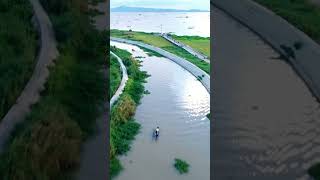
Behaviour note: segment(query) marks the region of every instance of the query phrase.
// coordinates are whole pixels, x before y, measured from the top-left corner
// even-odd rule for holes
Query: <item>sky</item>
[[[110,0],[110,4],[111,8],[122,6],[138,7],[155,8],[177,9],[193,9],[210,10],[210,0]]]

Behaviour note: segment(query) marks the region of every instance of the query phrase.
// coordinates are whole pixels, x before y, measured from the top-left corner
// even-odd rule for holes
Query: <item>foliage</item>
[[[9,110],[9,109],[16,101],[21,92],[32,75],[36,62],[36,58],[38,45],[37,41],[38,37],[37,33],[32,22],[33,11],[31,5],[28,1],[14,0],[1,0],[0,5],[0,69],[0,121]]]
[[[210,57],[210,39],[209,37],[191,36],[183,36],[171,35],[172,38],[182,43],[187,45],[205,55],[208,57]]]
[[[121,38],[127,39],[144,42],[144,43],[152,45],[163,49],[167,51],[183,58],[194,64],[204,71],[209,74],[210,72],[210,64],[204,61],[203,61],[182,48],[179,47],[174,45],[162,37],[156,34],[152,33],[139,32],[131,31],[125,31],[112,29],[110,33],[111,36]],[[155,54],[151,54],[154,55],[160,56],[161,55]],[[147,51],[148,54],[151,51]]]
[[[110,87],[109,94],[109,101],[111,98],[115,93],[119,86],[121,82],[121,75],[122,73],[119,62],[117,60],[114,56],[111,56],[110,61],[110,82],[109,89]]]
[[[112,108],[111,112],[110,131],[110,174],[111,178],[115,176],[122,170],[122,166],[117,158],[117,155],[122,155],[130,150],[130,145],[135,135],[139,132],[140,126],[133,118],[135,112],[136,106],[140,101],[142,97],[145,90],[143,84],[148,76],[146,72],[139,70],[140,62],[133,58],[129,52],[111,46],[111,50],[121,58],[128,71],[129,78],[126,85],[124,92],[116,103]]]
[[[5,180],[37,180],[70,179],[69,175],[74,168],[78,167],[80,159],[80,148],[85,139],[94,132],[94,128],[95,121],[100,113],[99,108],[106,99],[106,80],[101,70],[105,67],[105,44],[104,35],[96,30],[91,24],[88,16],[83,5],[86,4],[86,0],[59,1],[53,0],[41,0],[49,14],[56,32],[65,28],[68,35],[63,38],[59,41],[59,49],[60,55],[56,61],[55,66],[50,69],[50,75],[39,103],[33,107],[25,122],[18,127],[9,142],[4,154],[1,156],[0,175]],[[58,22],[64,18],[69,19],[70,26],[61,26]]]
[[[303,31],[310,36],[310,37],[319,42],[320,40],[320,7],[317,6],[312,4],[309,0],[280,0],[282,1],[276,0],[254,0],[261,4],[269,8],[277,14],[281,16],[287,20],[298,28]]]
[[[314,165],[308,169],[308,171],[309,175],[310,175],[316,180],[320,180],[320,163],[318,163]]]
[[[189,169],[189,164],[187,162],[177,158],[175,160],[174,167],[178,170],[180,174],[188,173]]]

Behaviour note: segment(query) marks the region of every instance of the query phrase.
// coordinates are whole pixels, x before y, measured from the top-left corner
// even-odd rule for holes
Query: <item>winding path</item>
[[[198,80],[200,81],[209,93],[210,93],[210,76],[205,72],[193,64],[186,60],[173,54],[166,51],[160,48],[150,45],[146,44],[141,42],[124,39],[120,38],[111,37],[109,38],[113,41],[130,44],[135,45],[149,49],[156,52],[169,59],[173,61],[188,71],[197,78],[199,77],[203,77],[202,78]]]
[[[161,36],[166,39],[170,42],[179,47],[182,48],[191,54],[210,64],[210,61],[208,57],[199,52],[195,50],[189,46],[177,41],[169,36],[168,34],[162,34]]]
[[[32,5],[36,19],[40,29],[41,37],[41,42],[40,51],[38,55],[38,60],[34,71],[29,81],[14,105],[10,109],[3,119],[0,124],[0,152],[2,152],[5,144],[17,124],[22,122],[30,111],[30,106],[34,104],[38,101],[40,97],[40,93],[44,88],[47,78],[49,74],[48,66],[52,65],[54,60],[58,55],[58,51],[56,47],[56,43],[53,29],[50,20],[48,16],[40,4],[38,0],[29,0]]]
[[[112,97],[110,101],[110,110],[111,108],[116,101],[118,100],[124,89],[127,81],[128,79],[128,77],[127,70],[120,57],[119,57],[114,53],[110,51],[110,54],[114,56],[118,61],[120,65],[122,72],[122,79],[120,84],[116,92],[115,93]]]

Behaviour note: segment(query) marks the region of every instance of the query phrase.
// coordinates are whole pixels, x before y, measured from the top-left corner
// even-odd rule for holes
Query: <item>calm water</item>
[[[136,137],[133,143],[131,151],[126,156],[122,156],[120,159],[125,168],[115,180],[167,180],[210,180],[210,121],[205,117],[210,111],[210,98],[209,94],[199,81],[187,71],[171,61],[165,58],[153,57],[149,57],[138,47],[115,42],[111,42],[111,45],[115,45],[119,48],[129,50],[135,57],[140,56],[143,61],[141,69],[147,71],[151,76],[147,80],[145,88],[152,93],[144,96],[136,112],[135,118],[142,126],[141,132]],[[180,158],[187,161],[191,165],[189,174],[184,175],[179,175],[173,166],[174,158]],[[160,126],[160,138],[156,141],[152,139],[152,134],[153,130],[156,126]]]
[[[110,15],[110,23],[111,29],[116,29],[127,30],[131,29],[135,31],[152,32],[161,32],[161,28],[162,26],[162,31],[167,33],[171,32],[177,35],[196,35],[206,37],[210,37],[210,12],[173,12],[167,13],[145,12],[111,12]]]
[[[262,41],[258,36],[220,11],[215,10],[215,35],[214,51],[216,61],[214,66],[215,80],[213,97],[214,101],[213,137],[213,179],[278,180],[308,180],[307,169],[316,162],[320,162],[320,105],[312,95],[304,83],[285,61],[276,58],[280,55]]]

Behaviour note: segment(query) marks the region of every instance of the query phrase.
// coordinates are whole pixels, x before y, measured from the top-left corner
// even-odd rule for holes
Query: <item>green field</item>
[[[271,10],[275,12],[277,14],[281,16],[289,22],[307,34],[313,39],[318,42],[320,42],[320,8],[314,5],[308,0],[254,0],[261,4],[267,7]]]
[[[171,35],[172,38],[180,42],[189,46],[194,49],[210,58],[210,38],[205,37],[193,36],[183,36]]]
[[[23,124],[19,125],[9,141],[3,153],[0,157],[0,176],[2,180],[51,180],[55,179],[62,180],[68,180],[73,179],[71,175],[75,169],[79,167],[81,147],[87,138],[95,132],[95,122],[100,114],[100,110],[107,98],[106,88],[107,84],[102,69],[106,68],[105,45],[106,38],[105,33],[98,32],[91,24],[85,8],[87,5],[87,0],[68,1],[62,0],[41,0],[41,2],[49,14],[51,20],[58,40],[58,47],[60,55],[55,62],[55,66],[50,68],[50,74],[44,90],[41,95],[41,99],[37,104],[32,106],[31,112],[27,117]],[[20,3],[28,1],[15,0]]]
[[[139,132],[140,126],[133,118],[135,113],[136,107],[139,103],[144,93],[145,89],[143,85],[146,81],[145,80],[148,76],[146,72],[139,69],[140,65],[140,62],[132,58],[130,53],[124,50],[119,49],[111,46],[111,50],[121,58],[128,71],[128,80],[124,91],[121,95],[119,99],[114,105],[111,110],[110,131],[110,174],[111,178],[112,178],[119,174],[123,168],[117,156],[126,154],[126,152],[130,150],[130,146],[132,141],[137,133]]]
[[[0,122],[9,109],[16,101],[21,92],[30,78],[33,72],[35,66],[38,46],[38,36],[32,23],[33,10],[29,1],[9,0],[1,0],[0,5],[0,77]]]
[[[119,62],[118,61],[115,57],[111,55],[110,62],[110,75],[109,80],[110,78],[110,84],[109,89],[110,87],[109,94],[109,101],[111,98],[114,94],[118,88],[121,82],[122,75],[122,71],[121,71]]]
[[[169,52],[186,59],[187,60],[194,64],[207,73],[210,74],[210,64],[196,57],[185,50],[184,49],[174,45],[165,39],[153,33],[138,32],[132,31],[125,31],[112,29],[110,35],[113,37],[115,37],[127,39],[144,42],[144,43],[152,45],[163,49]]]

